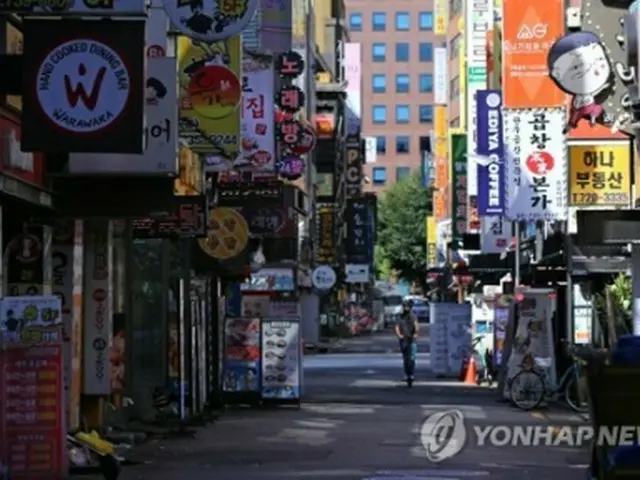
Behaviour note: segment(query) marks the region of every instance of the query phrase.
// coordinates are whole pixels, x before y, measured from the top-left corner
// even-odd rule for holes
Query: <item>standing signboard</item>
[[[261,395],[263,400],[277,401],[278,403],[293,402],[299,402],[301,394],[302,381],[301,364],[302,366],[300,317],[285,318],[262,318],[261,323],[262,338],[261,345]]]
[[[226,317],[224,323],[222,389],[224,393],[259,393],[260,383],[260,320],[256,318],[232,318]]]

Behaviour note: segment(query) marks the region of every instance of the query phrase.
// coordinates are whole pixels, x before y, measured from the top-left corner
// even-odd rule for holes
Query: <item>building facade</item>
[[[404,0],[393,2],[372,2],[365,0],[346,0],[347,21],[352,42],[361,43],[362,60],[363,136],[375,138],[376,153],[372,157],[376,160],[365,165],[367,181],[365,190],[377,192],[420,169],[430,147],[430,133],[433,127],[433,51],[435,47],[433,1],[419,2]]]

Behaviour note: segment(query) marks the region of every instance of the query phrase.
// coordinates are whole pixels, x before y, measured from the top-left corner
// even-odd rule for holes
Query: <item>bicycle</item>
[[[571,409],[579,413],[585,413],[589,410],[587,403],[580,400],[580,379],[581,365],[574,355],[572,355],[573,362],[563,374],[557,384],[553,384],[547,372],[548,367],[544,365],[538,365],[538,370],[535,365],[541,361],[535,361],[531,355],[527,355],[523,361],[521,370],[510,381],[509,391],[511,402],[521,410],[529,411],[537,407],[545,399],[556,399],[561,396]]]

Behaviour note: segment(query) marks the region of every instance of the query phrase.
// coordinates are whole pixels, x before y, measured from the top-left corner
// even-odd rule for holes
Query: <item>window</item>
[[[459,76],[455,76],[450,82],[449,93],[450,91],[450,99],[452,100],[456,100],[459,98],[460,94],[460,80]]]
[[[386,137],[384,136],[377,136],[376,139],[376,150],[378,154],[385,154],[386,152]]]
[[[460,45],[462,38],[461,34],[456,34],[451,40],[449,44],[449,54],[451,59],[457,58],[459,54]]]
[[[372,60],[375,62],[386,62],[386,43],[372,43]]]
[[[423,31],[429,31],[433,30],[433,12],[419,12],[419,29]]]
[[[374,185],[382,185],[386,183],[386,168],[384,167],[374,167],[372,170],[372,180]]]
[[[396,74],[395,82],[396,86],[396,93],[408,93],[410,88],[410,78],[408,74]]]
[[[401,154],[406,154],[410,152],[410,137],[408,136],[397,136],[396,139],[396,153]]]
[[[372,89],[374,93],[386,93],[386,74],[372,74]]]
[[[420,90],[421,93],[429,93],[433,91],[433,75],[431,74],[425,73],[427,74],[420,74],[419,78]]]
[[[349,25],[351,30],[356,31],[361,31],[363,26],[362,22],[363,18],[361,13],[351,13],[349,17]]]
[[[408,12],[396,12],[395,17],[395,26],[397,31],[408,31],[410,28],[410,17]]]
[[[433,119],[433,106],[431,105],[420,105],[419,110],[419,117],[420,123],[432,123]]]
[[[420,43],[419,46],[419,60],[422,62],[429,62],[433,61],[433,50],[432,43]]]
[[[372,110],[372,122],[375,124],[385,124],[387,120],[387,111],[386,106],[382,105],[373,105]]]
[[[386,27],[386,14],[383,12],[374,12],[372,15],[372,27],[373,31],[385,31]]]
[[[410,122],[410,109],[409,105],[396,105],[396,123],[400,123],[404,124]]]
[[[410,50],[409,43],[396,43],[395,50],[396,62],[408,62],[410,55]]]
[[[401,181],[406,178],[409,177],[411,171],[409,167],[396,167],[396,181]]]

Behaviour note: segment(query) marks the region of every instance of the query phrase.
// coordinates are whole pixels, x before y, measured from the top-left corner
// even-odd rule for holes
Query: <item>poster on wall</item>
[[[44,279],[43,258],[43,227],[31,227],[26,232],[18,234],[11,238],[5,251],[6,267],[6,275],[8,286],[7,296],[38,295],[42,293],[42,287]]]
[[[260,320],[256,318],[226,318],[224,323],[223,354],[222,388],[224,392],[235,393],[259,392],[260,384]]]
[[[301,357],[300,318],[266,318],[262,320],[262,397],[266,399],[295,400],[300,399],[301,387]]]
[[[141,154],[144,150],[144,66],[145,22],[136,20],[124,21],[115,20],[84,22],[63,19],[54,21],[27,19],[23,21],[24,45],[22,136],[21,143],[24,151],[54,153],[62,152],[125,153]]]

